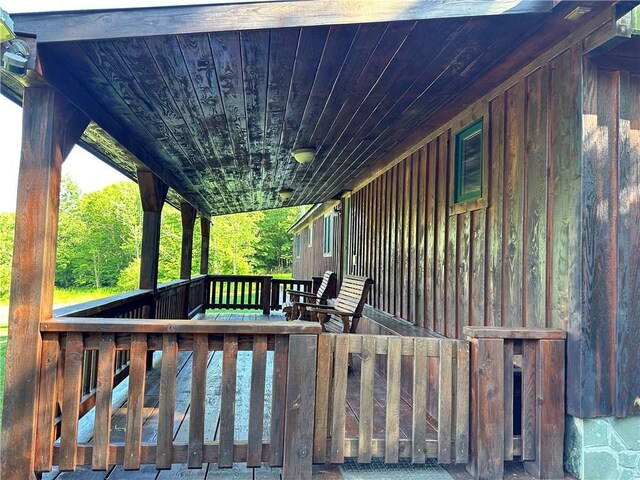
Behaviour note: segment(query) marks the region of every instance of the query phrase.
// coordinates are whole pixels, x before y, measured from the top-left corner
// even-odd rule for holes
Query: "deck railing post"
[[[535,477],[549,479],[564,478],[563,465],[565,362],[564,354],[566,333],[561,330],[538,328],[464,327],[464,332],[471,344],[471,453],[467,469],[475,478],[492,479],[503,478],[503,464],[505,460],[522,460],[527,471]],[[520,403],[516,405],[516,398],[521,398]],[[516,390],[520,390],[521,395],[516,395]]]
[[[313,442],[315,402],[316,358],[318,339],[318,335],[291,335],[289,341],[289,357],[287,375],[287,383],[285,425],[284,458],[282,474],[282,479],[291,479],[310,480],[312,476]]]
[[[271,294],[272,276],[265,276],[263,280],[262,293],[262,307],[264,315],[269,315],[271,308]]]
[[[62,163],[88,124],[88,120],[53,89],[48,87],[26,87],[23,96],[23,134],[17,198],[15,232],[9,315],[9,336],[6,355],[0,477],[6,480],[35,479],[36,420],[39,407],[37,403],[42,342],[39,322],[52,316],[53,295],[59,208],[60,181]]]

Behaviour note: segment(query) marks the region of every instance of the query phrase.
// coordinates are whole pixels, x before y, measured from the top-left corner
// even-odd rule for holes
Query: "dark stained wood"
[[[272,404],[270,438],[271,446],[269,461],[271,467],[282,466],[284,455],[284,446],[285,418],[281,406],[286,404],[286,382],[289,348],[289,340],[287,336],[283,335],[276,335],[274,350],[274,357],[272,387]]]
[[[523,251],[522,242],[524,177],[523,172],[524,150],[524,86],[522,81],[505,92],[505,160],[504,183],[504,202],[502,250],[503,254],[502,262],[503,274],[503,298],[502,325],[509,327],[515,326],[522,323],[522,294],[523,276],[522,259]]]
[[[527,102],[525,136],[525,158],[524,167],[526,199],[524,209],[524,232],[525,236],[523,266],[524,264],[523,278],[524,288],[523,292],[524,324],[531,327],[543,327],[547,325],[545,300],[546,290],[546,269],[547,197],[547,144],[538,139],[547,138],[548,70],[544,67],[535,71],[526,78],[525,85]]]
[[[288,387],[287,391],[286,412],[287,421],[285,427],[285,452],[282,473],[283,478],[297,478],[310,480],[312,476],[314,415],[313,414],[315,397],[316,371],[317,336],[308,335],[291,336],[289,347],[291,357],[298,360],[294,362],[289,362],[287,377]]]
[[[177,374],[178,360],[178,347],[176,334],[166,334],[163,339],[163,347],[158,415],[159,415],[156,461],[156,469],[167,469],[171,467],[172,461],[174,431],[176,384],[174,380]]]
[[[131,340],[131,361],[127,409],[126,433],[123,465],[125,469],[139,469],[141,462],[141,449],[145,383],[146,363],[147,339],[146,334],[142,333],[133,333]]]
[[[413,448],[412,455],[412,463],[423,463],[426,458],[426,452],[424,447],[427,433],[427,396],[429,372],[429,364],[427,354],[427,343],[425,339],[416,338],[414,341],[413,377],[412,408],[413,419],[412,417],[412,444]]]
[[[437,173],[435,203],[437,209],[435,215],[436,219],[435,242],[435,288],[434,331],[441,334],[445,335],[446,308],[446,293],[445,289],[446,269],[446,257],[447,231],[446,227],[447,217],[447,182],[448,163],[447,159],[448,143],[448,139],[446,134],[442,134],[437,139],[437,156],[435,160]]]
[[[191,277],[193,246],[193,231],[196,214],[195,209],[190,205],[186,203],[182,203],[181,206],[182,232],[181,256],[180,277],[182,279],[190,279]]]
[[[59,393],[57,385],[57,369],[60,359],[59,341],[56,334],[43,335],[42,344],[41,364],[39,373],[40,385],[38,402],[40,406],[38,410],[37,437],[35,467],[35,471],[51,471],[53,453],[54,425],[55,417],[57,413],[56,402]]]
[[[203,447],[205,438],[205,408],[207,383],[206,378],[209,343],[207,334],[196,334],[193,340],[193,350],[191,384],[191,405],[189,413],[189,431],[188,468],[200,468],[203,462]]]
[[[490,169],[489,182],[489,206],[487,212],[487,266],[486,270],[487,280],[486,293],[487,295],[485,325],[502,326],[502,237],[504,180],[503,182],[505,129],[504,124],[505,98],[503,94],[489,102],[489,158],[488,165]]]
[[[537,478],[559,478],[564,475],[563,464],[564,419],[565,417],[563,397],[564,397],[565,371],[562,359],[565,353],[565,342],[560,340],[541,340],[538,344],[536,359],[537,364],[536,387],[536,455],[535,460],[525,463],[525,469],[531,473]]]
[[[635,402],[640,390],[640,376],[634,374],[632,366],[640,364],[640,350],[636,347],[640,342],[640,323],[634,320],[640,317],[640,297],[634,293],[640,291],[640,260],[637,254],[640,249],[640,175],[640,106],[631,99],[640,98],[640,76],[620,72],[620,89],[618,147],[618,210],[617,232],[618,256],[617,279],[618,286],[616,348],[616,404],[615,408],[616,416],[627,415],[631,412],[637,412],[639,407]],[[628,118],[630,122],[622,122]]]
[[[522,389],[522,410],[521,423],[522,453],[521,458],[524,460],[534,460],[536,456],[536,403],[536,354],[537,344],[533,341],[523,341]]]
[[[73,111],[65,100],[51,88],[25,88],[23,100],[23,130],[16,217],[9,317],[9,336],[6,353],[7,357],[5,372],[2,436],[3,461],[0,467],[3,478],[33,479],[37,412],[38,373],[40,368],[41,338],[38,332],[40,319],[51,318],[52,312],[61,165],[64,159],[62,152],[65,146],[76,142],[71,135],[82,130],[77,122],[66,129],[65,124]],[[25,377],[32,380],[25,383]]]
[[[81,385],[83,352],[83,347],[82,334],[67,334],[64,363],[65,367],[62,406],[62,425],[60,437],[60,458],[58,464],[60,471],[75,470],[77,459],[76,454],[77,434],[78,430],[77,419],[79,415],[79,406]]]
[[[248,450],[247,467],[260,467],[262,458],[262,445],[264,421],[264,406],[266,375],[267,336],[256,336],[253,344],[252,366],[251,387],[248,432]]]
[[[115,353],[115,340],[113,334],[102,334],[100,342],[98,361],[96,404],[95,408],[94,445],[92,464],[92,468],[96,470],[106,470],[110,464],[110,460],[108,456],[109,448],[111,424],[112,408],[112,398],[113,392]]]
[[[395,337],[389,337],[388,341],[387,358],[387,366],[386,370],[387,374],[386,411],[385,438],[385,463],[397,463],[399,456],[398,442],[399,438],[400,383],[401,369],[401,338]]]
[[[234,459],[233,454],[236,394],[236,381],[238,346],[238,339],[236,334],[226,334],[224,338],[223,364],[222,371],[220,406],[219,445],[219,457],[218,461],[219,467],[232,467]]]
[[[200,274],[209,274],[209,254],[210,234],[211,224],[210,220],[205,217],[201,217],[201,244],[200,267]]]
[[[157,286],[161,219],[161,213],[168,190],[168,186],[149,170],[138,169],[137,176],[143,210],[143,220],[140,268],[140,280],[139,285],[141,289],[150,289],[155,290]]]
[[[470,2],[466,0],[448,0],[444,3],[417,5],[407,0],[392,6],[380,0],[369,2],[366,9],[360,8],[352,2],[337,3],[325,1],[310,5],[291,0],[284,2],[246,3],[248,4],[174,7],[150,9],[130,9],[126,11],[82,12],[50,14],[13,14],[16,31],[38,35],[38,42],[50,42],[161,35],[172,35],[233,30],[247,30],[267,28],[376,22],[408,20],[525,13],[542,13],[551,11],[551,2],[538,0],[522,0],[506,5],[488,1]],[[183,22],[174,22],[175,17],[184,18]]]

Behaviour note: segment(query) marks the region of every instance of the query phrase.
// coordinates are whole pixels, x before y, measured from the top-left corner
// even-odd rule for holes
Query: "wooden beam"
[[[52,312],[58,221],[61,166],[70,145],[74,144],[88,123],[88,118],[76,114],[66,100],[52,88],[45,87],[33,88],[25,88],[23,103],[23,126],[22,149],[18,189],[9,317],[9,335],[6,356],[1,456],[0,477],[9,480],[34,479],[34,450],[36,434],[35,422],[37,410],[38,376],[41,347],[40,321],[51,318]]]
[[[156,290],[157,286],[161,217],[162,210],[168,190],[168,186],[149,170],[140,169],[137,174],[143,211],[143,221],[142,244],[139,288]]]
[[[16,32],[36,35],[39,43],[75,41],[213,32],[325,25],[333,25],[478,16],[535,13],[546,13],[552,10],[553,2],[548,0],[414,0],[323,0],[286,0],[275,2],[259,2],[195,6],[143,8],[120,10],[22,14],[12,15]]]
[[[200,269],[200,274],[208,274],[209,264],[209,253],[210,233],[211,223],[209,219],[205,217],[201,217],[201,246]]]
[[[180,279],[190,279],[191,277],[192,258],[193,248],[193,231],[196,215],[196,210],[189,203],[181,203],[182,234],[181,266],[180,275]]]

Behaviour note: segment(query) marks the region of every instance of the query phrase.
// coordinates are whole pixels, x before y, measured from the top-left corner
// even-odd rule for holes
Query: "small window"
[[[308,227],[307,234],[307,238],[308,242],[307,245],[308,247],[312,247],[313,245],[313,225],[311,225]]]
[[[301,234],[296,234],[294,238],[294,253],[296,258],[300,258],[301,254]]]
[[[483,183],[482,185],[483,173],[483,123],[481,119],[476,122],[466,127],[456,134],[455,141],[454,189],[454,194],[453,203],[457,204],[472,201],[482,197]]]
[[[333,215],[326,215],[324,218],[323,244],[323,256],[332,256],[333,244],[333,235],[334,219]]]

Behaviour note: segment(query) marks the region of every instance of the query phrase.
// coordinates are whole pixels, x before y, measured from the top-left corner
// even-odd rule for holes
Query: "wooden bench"
[[[331,271],[325,271],[322,281],[318,289],[315,293],[309,292],[304,292],[296,290],[287,290],[286,292],[290,298],[290,302],[282,307],[287,320],[298,319],[308,319],[305,307],[299,305],[326,305],[330,293],[335,291],[335,286],[337,281],[337,277],[335,273]]]
[[[317,321],[322,325],[323,331],[327,331],[325,324],[333,319],[342,323],[342,333],[355,333],[364,306],[371,287],[375,282],[370,278],[350,275],[344,277],[338,296],[330,305],[319,307],[312,305],[304,305],[307,309],[311,316],[311,320]]]

